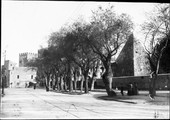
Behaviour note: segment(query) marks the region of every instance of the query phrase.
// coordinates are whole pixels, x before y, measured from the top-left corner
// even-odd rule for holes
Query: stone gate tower
[[[27,67],[27,65],[26,65],[29,61],[38,57],[38,54],[34,53],[30,53],[26,52],[27,53],[20,53],[19,56],[19,67]]]

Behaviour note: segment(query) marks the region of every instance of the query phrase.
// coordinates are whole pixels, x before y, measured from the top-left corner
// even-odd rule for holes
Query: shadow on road
[[[94,94],[93,97],[99,100],[112,101],[122,102],[125,103],[136,104],[140,101],[144,102],[142,103],[147,103],[157,105],[169,105],[169,100],[170,94],[168,93],[157,93],[156,98],[155,96],[155,100],[152,100],[149,98],[147,93],[144,94],[143,92],[142,94],[130,96],[126,95],[122,96],[120,94],[116,95],[118,96],[110,97],[105,94]]]
[[[94,94],[93,97],[99,100],[111,101],[115,101],[120,102],[133,104],[137,104],[137,102],[135,102],[128,100],[128,102],[126,98],[121,98],[125,96],[120,97],[122,96],[118,96],[110,97],[106,95],[102,94]],[[130,99],[132,98],[127,98]]]
[[[53,92],[59,93],[71,95],[82,95],[86,93],[83,92],[77,92],[79,91],[75,92],[63,91],[55,91]]]
[[[137,102],[127,101],[121,100],[116,97],[112,97],[104,96],[100,96],[98,97],[97,98],[97,99],[109,101],[114,101],[126,103],[137,104]]]

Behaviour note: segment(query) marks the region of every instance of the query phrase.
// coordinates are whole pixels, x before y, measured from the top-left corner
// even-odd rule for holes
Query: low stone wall
[[[136,82],[138,86],[138,89],[141,90],[148,90],[149,86],[149,76],[126,76],[124,77],[114,77],[113,80],[113,88],[115,89],[117,86],[118,88],[122,85],[121,84],[126,87],[124,88],[127,89],[127,85],[130,83],[132,83]],[[170,90],[170,74],[159,74],[158,77],[158,79],[156,83],[156,89],[159,90],[168,90],[166,89]],[[103,88],[105,87],[102,79],[97,79],[97,87],[95,88]]]

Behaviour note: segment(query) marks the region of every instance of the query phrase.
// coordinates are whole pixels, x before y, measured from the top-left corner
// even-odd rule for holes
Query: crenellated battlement
[[[37,56],[39,54],[35,53],[32,53],[26,52],[24,53],[19,53],[19,56],[22,56],[33,55]]]
[[[27,62],[32,59],[34,59],[38,57],[38,54],[36,53],[24,52],[26,53],[19,53],[19,66],[21,67],[25,67]]]

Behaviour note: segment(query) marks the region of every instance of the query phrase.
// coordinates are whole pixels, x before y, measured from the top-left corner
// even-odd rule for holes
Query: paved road
[[[132,118],[140,119],[167,118],[169,118],[169,105],[160,106],[162,105],[153,105],[148,103],[147,104],[145,100],[139,99],[113,100],[115,99],[109,100],[98,99],[103,96],[107,96],[105,92],[90,92],[89,94],[77,95],[72,95],[64,94],[53,92],[46,92],[42,89],[38,89],[34,90],[31,88],[9,88],[4,90],[6,95],[2,98],[1,103],[1,115],[0,113],[1,118],[20,118],[24,119],[33,118],[53,118],[51,119],[58,118],[64,118],[71,119],[69,118],[80,119],[84,118],[101,119],[116,119],[120,118],[124,119],[134,119]]]

